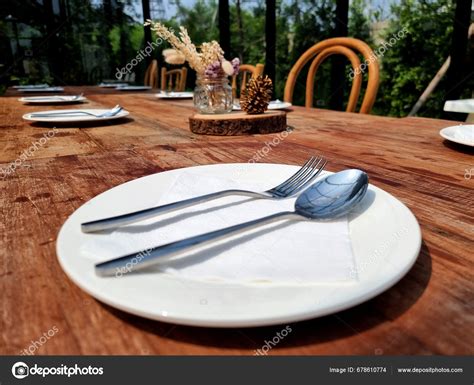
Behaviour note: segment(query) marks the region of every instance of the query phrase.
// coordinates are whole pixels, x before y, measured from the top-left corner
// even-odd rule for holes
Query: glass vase
[[[199,74],[197,75],[196,86],[194,92],[194,106],[198,109],[200,113],[207,114],[218,114],[231,112],[233,107],[233,102],[232,89],[229,83],[228,77],[224,74],[214,77],[209,77]]]

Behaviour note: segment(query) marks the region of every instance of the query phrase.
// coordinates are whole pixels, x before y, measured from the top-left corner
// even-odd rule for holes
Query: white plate
[[[120,86],[128,86],[128,83],[123,83],[114,82],[110,83],[102,83],[98,84],[99,87],[104,88],[116,88]]]
[[[48,104],[62,104],[74,102],[81,102],[87,100],[83,95],[78,98],[73,95],[54,95],[50,96],[27,97],[18,98],[18,100],[24,103],[30,103],[39,104],[43,103]]]
[[[118,85],[117,90],[124,91],[135,91],[150,90],[153,88],[149,86],[119,86]]]
[[[34,85],[17,85],[12,87],[12,88],[21,90],[22,89],[40,88],[46,88],[50,86],[47,84],[36,84]]]
[[[129,274],[120,278],[101,278],[94,273],[94,262],[80,254],[81,246],[99,234],[83,234],[80,229],[80,223],[96,218],[109,216],[153,206],[161,195],[182,171],[224,178],[236,172],[244,182],[268,181],[269,185],[276,185],[296,171],[298,166],[267,164],[251,164],[245,163],[201,166],[164,172],[137,179],[108,190],[83,205],[68,218],[59,233],[56,248],[60,264],[72,281],[89,294],[112,307],[147,318],[178,324],[215,327],[245,327],[278,324],[303,320],[334,313],[361,303],[388,289],[403,277],[410,269],[418,256],[421,245],[421,232],[415,217],[406,206],[389,194],[371,184],[363,205],[351,217],[349,222],[352,245],[357,266],[358,282],[330,284],[315,283],[310,285],[244,284],[208,282],[189,280],[162,273],[146,274]]]
[[[445,111],[449,111],[463,113],[474,113],[474,99],[464,99],[460,100],[450,100],[446,101],[444,105],[444,109]]]
[[[38,92],[36,93],[45,92],[63,92],[64,90],[64,88],[60,87],[45,87],[43,88],[38,87],[34,88],[24,88],[18,89],[22,92],[29,93]]]
[[[292,106],[292,104],[288,102],[284,102],[277,100],[273,101],[270,101],[268,106],[268,110],[273,110],[286,109]],[[233,109],[233,110],[240,111],[241,109],[240,105],[234,104]]]
[[[474,125],[459,125],[455,126],[452,126],[445,128],[440,131],[440,135],[444,138],[450,141],[469,146],[474,146]]]
[[[105,117],[100,118],[89,115],[84,114],[72,116],[64,116],[36,117],[31,116],[32,114],[60,112],[78,111],[78,109],[65,109],[63,110],[36,111],[33,113],[28,113],[23,115],[23,119],[31,121],[46,122],[56,122],[60,123],[75,122],[80,122],[99,121],[117,119],[127,116],[130,112],[123,110],[119,113],[113,116]],[[81,109],[80,110],[92,113],[98,115],[111,110],[109,109]]]
[[[188,99],[193,98],[193,92],[161,92],[154,95],[158,98],[163,99]]]

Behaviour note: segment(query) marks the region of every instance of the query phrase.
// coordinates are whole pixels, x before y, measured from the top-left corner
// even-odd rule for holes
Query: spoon
[[[368,185],[368,177],[365,172],[355,169],[350,169],[330,175],[314,184],[300,195],[295,203],[295,211],[282,212],[225,228],[170,243],[100,263],[95,265],[96,274],[100,276],[121,276],[126,273],[143,269],[175,256],[198,246],[213,242],[241,232],[250,229],[279,220],[287,219],[310,220],[317,219],[321,220],[337,218],[346,214],[353,209],[355,205],[361,201],[365,195]]]

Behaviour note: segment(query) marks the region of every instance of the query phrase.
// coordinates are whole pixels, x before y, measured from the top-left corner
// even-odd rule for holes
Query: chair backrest
[[[263,74],[264,70],[264,65],[262,64],[251,65],[247,64],[240,65],[239,74],[232,77],[232,89],[233,97],[236,98],[237,96],[237,77],[241,74],[240,85],[240,96],[246,87],[248,79],[248,74],[250,73],[252,78],[256,77]]]
[[[146,86],[150,86],[153,88],[158,88],[158,63],[156,59],[153,59],[152,61],[146,70],[144,80],[144,85]]]
[[[164,66],[161,70],[161,89],[167,91],[173,91],[180,92],[184,91],[186,86],[187,72],[187,68],[183,67],[180,69],[167,70]]]
[[[287,102],[292,102],[296,79],[304,66],[312,59],[314,59],[310,66],[306,82],[306,86],[305,107],[313,107],[314,85],[314,80],[317,70],[322,62],[328,57],[335,54],[341,54],[347,57],[351,63],[353,70],[352,85],[348,104],[345,111],[351,112],[355,112],[362,83],[363,71],[360,70],[363,67],[368,69],[368,81],[365,93],[359,113],[370,113],[374,103],[378,89],[379,83],[379,67],[376,55],[366,43],[358,39],[341,37],[324,40],[316,44],[307,50],[298,60],[291,69],[285,86],[284,99]],[[358,56],[354,51],[361,53],[365,60],[365,62],[361,64]]]

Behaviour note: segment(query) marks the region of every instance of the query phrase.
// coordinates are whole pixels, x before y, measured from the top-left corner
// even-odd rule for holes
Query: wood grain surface
[[[335,171],[350,167],[362,168],[368,172],[372,183],[397,197],[413,211],[421,226],[423,237],[422,250],[415,265],[407,275],[391,289],[364,304],[334,315],[290,325],[293,331],[268,354],[365,354],[472,354],[474,349],[473,280],[474,231],[473,224],[474,157],[472,149],[445,142],[437,132],[454,122],[421,118],[392,118],[295,107],[288,114],[288,122],[295,130],[264,156],[261,149],[278,134],[237,137],[200,136],[189,131],[187,118],[194,113],[191,101],[159,100],[150,92],[132,94],[92,87],[66,87],[66,93],[84,92],[90,102],[82,107],[112,107],[118,103],[131,112],[129,118],[96,125],[57,127],[55,135],[43,145],[35,145],[54,127],[22,121],[21,114],[52,108],[47,106],[22,105],[17,99],[21,94],[12,90],[0,99],[0,204],[1,212],[0,235],[0,354],[21,354],[25,348],[38,355],[61,354],[241,354],[252,355],[287,325],[246,329],[218,329],[178,326],[148,320],[119,311],[102,304],[83,292],[66,277],[56,260],[55,243],[61,224],[80,206],[98,194],[124,182],[143,176],[177,168],[204,164],[257,161],[272,163],[301,164],[312,154],[321,154],[329,159],[328,170]]]

